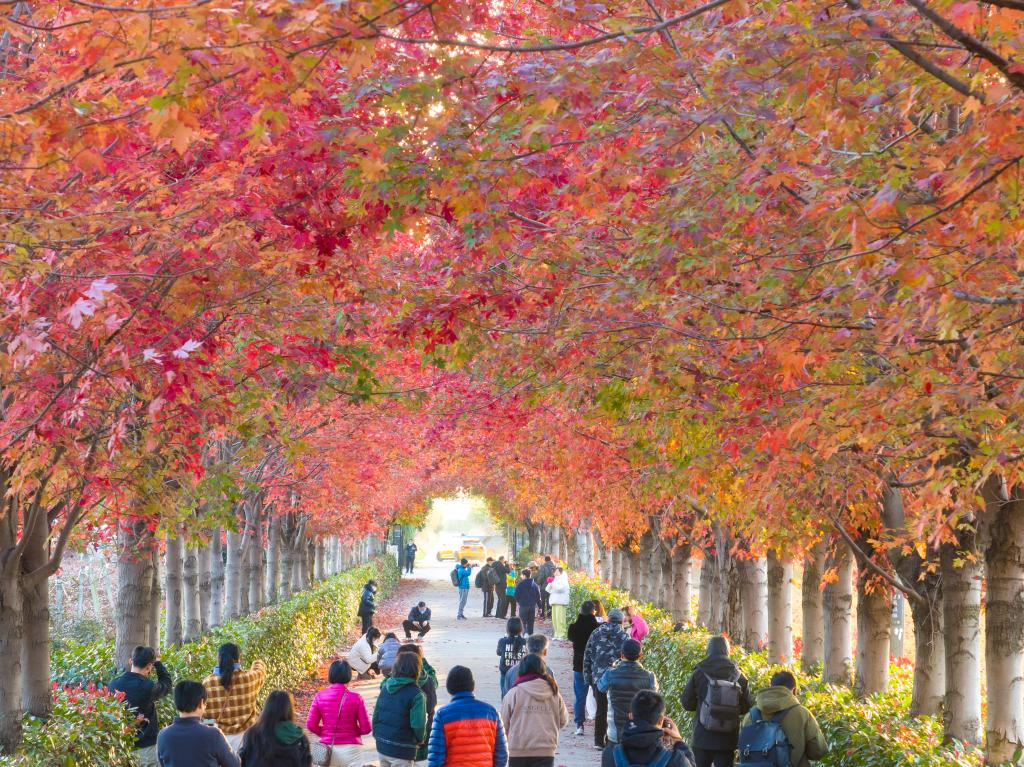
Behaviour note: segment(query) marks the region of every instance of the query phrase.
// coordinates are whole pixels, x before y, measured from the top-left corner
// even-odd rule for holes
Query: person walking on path
[[[190,680],[182,680],[175,686],[173,696],[178,715],[169,726],[161,730],[157,738],[157,749],[159,764],[163,767],[240,767],[240,761],[219,728],[206,726],[202,721],[206,713],[207,690],[201,682]]]
[[[681,696],[682,707],[687,711],[698,712],[694,720],[693,750],[697,767],[733,767],[738,738],[740,719],[751,707],[747,680],[730,657],[730,644],[725,636],[713,636],[708,643],[706,656],[694,669]],[[710,695],[720,700],[712,713]]]
[[[405,572],[410,574],[414,572],[414,566],[417,550],[418,552],[418,547],[414,541],[410,541],[405,548],[405,566],[406,564]]]
[[[389,676],[401,645],[397,637],[392,631],[385,635],[377,655],[377,660],[381,673],[385,676]]]
[[[494,586],[491,580],[491,573],[494,562],[494,558],[488,557],[483,567],[478,570],[475,580],[475,585],[483,591],[483,612],[482,617],[491,617],[494,610],[495,603]]]
[[[521,618],[524,625],[524,630],[527,635],[532,635],[534,631],[534,625],[537,614],[538,606],[541,602],[541,592],[528,569],[523,569],[522,578],[516,586],[514,594]]]
[[[324,744],[333,746],[331,767],[363,767],[363,757],[362,736],[367,735],[372,731],[363,696],[350,688],[353,672],[347,661],[339,660],[331,664],[328,675],[329,687],[318,692],[312,702],[306,724],[307,729]]]
[[[511,668],[519,663],[526,654],[526,639],[522,636],[523,626],[520,618],[509,618],[506,629],[507,635],[498,640],[497,653],[499,657],[499,682],[502,698],[508,692],[505,680],[506,675]]]
[[[810,762],[824,757],[828,750],[828,744],[814,716],[796,698],[796,680],[793,674],[787,671],[778,671],[770,679],[771,686],[757,693],[754,707],[747,713],[742,726],[746,728],[758,721],[776,721],[781,727],[788,741],[789,751],[789,764],[793,767],[810,767]]]
[[[566,614],[570,599],[570,586],[568,576],[563,568],[557,566],[552,582],[546,586],[551,611],[554,639],[567,639],[567,621]]]
[[[411,609],[406,620],[403,623],[403,628],[407,639],[412,639],[412,631],[418,631],[418,639],[422,639],[430,630],[430,623],[432,614],[430,608],[421,600],[416,606]]]
[[[136,726],[135,759],[139,767],[153,767],[157,766],[156,742],[160,727],[155,703],[170,693],[173,683],[171,676],[157,657],[157,653],[152,647],[138,646],[133,651],[129,670],[116,678],[109,684],[109,690],[124,694],[124,704],[140,718]],[[149,679],[150,674],[156,671],[157,681]]]
[[[471,669],[456,664],[447,675],[446,688],[451,696],[451,702],[437,710],[431,731],[428,752],[428,767],[506,767],[508,760],[507,744],[503,725],[496,709],[491,705],[476,699],[474,695],[475,683]]]
[[[554,767],[554,759],[561,730],[568,721],[568,711],[558,690],[558,686],[541,657],[536,655],[527,655],[521,664],[519,678],[515,685],[502,700],[500,714],[506,733],[509,755],[509,767]]]
[[[242,767],[312,767],[312,758],[310,745],[302,729],[294,720],[294,698],[290,692],[278,690],[271,692],[257,721],[245,734],[238,755]]]
[[[586,718],[586,706],[587,692],[589,688],[583,672],[584,666],[584,654],[589,638],[599,624],[594,615],[594,606],[592,601],[588,600],[583,602],[576,620],[568,626],[567,635],[573,646],[574,719],[576,726],[575,735],[583,735]]]
[[[455,573],[458,583],[459,597],[457,619],[462,620],[466,619],[464,612],[468,599],[471,581],[472,569],[467,559],[463,558],[460,563],[455,569]]]
[[[602,753],[601,767],[694,767],[693,754],[684,741],[675,723],[664,715],[665,703],[664,697],[655,691],[646,690],[636,693],[630,705],[630,719],[623,733],[621,743],[607,746]],[[662,743],[667,740],[673,745],[666,749]]]
[[[623,609],[624,619],[624,629],[631,638],[639,642],[643,641],[649,633],[649,626],[636,607],[626,605]]]
[[[362,633],[366,634],[369,629],[373,624],[373,618],[376,612],[376,605],[375,596],[377,592],[377,585],[375,581],[371,579],[364,585],[357,613],[362,622]]]
[[[593,688],[597,706],[595,718],[594,735],[595,746],[602,749],[606,744],[608,708],[608,696],[598,688],[598,682],[603,676],[620,658],[623,644],[628,638],[622,628],[623,614],[620,609],[612,609],[608,614],[608,622],[600,625],[594,630],[589,639],[584,654],[584,674],[588,685]]]
[[[203,683],[207,692],[206,715],[217,723],[232,748],[237,751],[246,730],[253,725],[258,715],[257,698],[266,678],[267,668],[261,660],[256,659],[248,670],[242,670],[240,663],[240,651],[235,643],[225,643],[220,646],[218,653],[218,665]]]
[[[418,750],[427,737],[426,697],[417,684],[423,667],[421,660],[415,653],[400,653],[391,676],[381,684],[380,693],[373,713],[372,730],[378,752],[380,767],[414,767]]]
[[[658,691],[656,676],[641,665],[642,647],[640,641],[629,639],[622,644],[621,661],[603,674],[597,685],[598,689],[608,696],[607,728],[607,738],[609,743],[619,743],[629,719],[631,701],[636,693],[642,690],[651,690]]]
[[[381,636],[380,630],[372,626],[353,646],[348,653],[347,660],[350,666],[359,674],[360,678],[371,678],[380,671],[378,659],[376,642]]]
[[[509,571],[509,567],[505,560],[504,556],[500,556],[493,564],[491,570],[491,579],[495,586],[496,602],[495,617],[501,619],[506,619],[508,615],[509,600],[506,591],[506,577]]]
[[[437,694],[438,684],[436,672],[424,656],[422,647],[416,644],[406,643],[400,648],[399,653],[411,653],[420,658],[422,665],[420,676],[418,680],[417,685],[423,693],[426,701],[427,723],[426,729],[428,736],[431,729],[434,716],[436,712],[438,700]],[[428,758],[428,739],[425,739],[420,745],[417,751],[416,758],[417,763]]]
[[[547,590],[547,586],[555,576],[556,567],[551,556],[547,555],[544,560],[535,573],[535,580],[541,592],[540,615],[541,619],[545,619],[550,617],[550,611],[549,594]]]
[[[543,634],[538,633],[530,636],[526,641],[526,654],[523,659],[531,655],[539,657],[543,660],[547,657],[549,644],[547,636]],[[505,673],[504,682],[505,694],[514,686],[520,677],[522,666],[522,661],[514,665]]]

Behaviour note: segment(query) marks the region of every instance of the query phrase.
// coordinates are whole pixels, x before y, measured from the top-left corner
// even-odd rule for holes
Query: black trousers
[[[494,588],[489,589],[483,589],[483,617],[490,617],[494,611],[495,603],[495,599]]]
[[[414,569],[415,555],[409,556],[407,554],[406,561],[406,573],[413,573]]]
[[[550,617],[550,605],[549,600],[550,596],[548,592],[542,588],[541,592],[540,615],[542,619]]]
[[[537,613],[536,608],[527,608],[520,606],[520,614],[524,627],[524,635],[532,635],[534,632],[534,626]]]
[[[696,765],[696,767],[734,767],[735,751],[715,751],[695,748],[693,749]]]
[[[606,745],[608,704],[608,698],[607,693],[602,692],[593,685],[593,689],[597,704],[597,708],[594,725],[594,737],[595,745],[602,748]]]
[[[506,618],[508,614],[509,600],[504,590],[498,590],[497,597],[496,614],[498,618]]]
[[[406,638],[411,638],[412,631],[416,631],[421,638],[430,631],[430,627],[429,623],[416,623],[408,619],[403,622],[402,626],[405,632]]]
[[[373,626],[373,614],[363,614],[360,615],[362,622],[362,634],[366,634],[369,628]]]
[[[528,756],[520,756],[518,757],[510,757],[508,763],[508,767],[554,767],[554,757]]]

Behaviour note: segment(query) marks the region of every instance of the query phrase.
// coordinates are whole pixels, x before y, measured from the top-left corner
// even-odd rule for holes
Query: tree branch
[[[840,535],[856,557],[877,575],[902,593],[910,600],[920,604],[927,604],[925,598],[914,589],[905,584],[899,575],[894,576],[887,572],[871,559],[852,538],[841,523],[831,515],[827,515],[833,527]]]

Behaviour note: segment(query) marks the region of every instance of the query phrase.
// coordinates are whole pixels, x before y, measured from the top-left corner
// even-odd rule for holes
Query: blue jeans
[[[574,716],[575,724],[579,727],[584,726],[586,719],[586,704],[588,688],[583,672],[573,671],[573,686],[575,698],[574,709]]]
[[[459,594],[458,617],[464,617],[464,609],[467,603],[469,594],[469,588],[464,589],[460,588],[459,590]]]

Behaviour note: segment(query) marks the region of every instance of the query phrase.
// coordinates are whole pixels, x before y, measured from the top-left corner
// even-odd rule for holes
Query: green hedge
[[[818,764],[829,767],[981,767],[984,755],[978,750],[957,744],[943,744],[942,723],[933,717],[910,718],[908,712],[912,688],[912,670],[909,666],[893,664],[889,692],[863,700],[857,699],[849,688],[823,684],[819,677],[806,674],[796,668],[788,668],[797,676],[802,700],[817,718],[830,744],[830,753]],[[651,634],[645,642],[644,665],[656,674],[668,704],[670,714],[680,725],[687,737],[692,733],[692,714],[681,709],[679,698],[694,667],[704,656],[709,633],[701,628],[673,632],[670,614],[649,605],[641,605],[641,610],[650,624]],[[615,590],[597,579],[573,577],[571,609],[576,613],[581,602],[599,597],[607,608],[634,602],[627,592]],[[733,656],[750,682],[752,692],[767,687],[772,673],[781,667],[769,665],[765,652],[747,653],[737,648]]]

